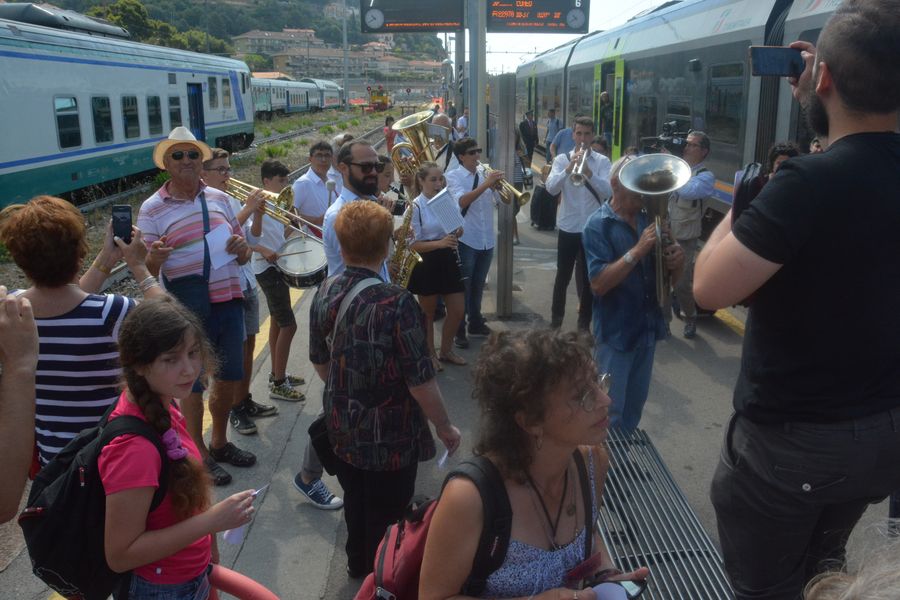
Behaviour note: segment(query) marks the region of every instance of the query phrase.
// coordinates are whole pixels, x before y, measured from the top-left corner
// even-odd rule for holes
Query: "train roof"
[[[62,30],[5,19],[0,19],[0,46],[37,50],[64,55],[75,55],[81,58],[91,58],[115,65],[117,57],[129,66],[138,63],[161,65],[175,69],[203,68],[230,69],[249,72],[247,65],[243,62],[235,59],[158,46],[120,39],[94,36],[83,33]]]
[[[84,32],[93,35],[109,36],[123,38],[130,38],[130,33],[124,28],[113,24],[105,20],[90,17],[74,11],[61,9],[50,5],[38,5],[31,3],[6,3],[0,5],[0,18],[59,29]]]
[[[277,80],[273,79],[259,78],[251,78],[251,85],[262,88],[284,88],[307,89],[319,89],[314,84],[304,81]]]
[[[311,83],[320,89],[327,90],[342,90],[341,86],[335,82],[327,80],[316,79],[306,77],[308,78],[303,78],[299,81]]]

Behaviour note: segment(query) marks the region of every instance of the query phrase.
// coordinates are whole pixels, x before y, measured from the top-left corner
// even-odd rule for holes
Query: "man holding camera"
[[[692,177],[683,187],[672,193],[668,207],[668,214],[673,237],[682,248],[685,254],[684,272],[674,288],[674,293],[684,319],[684,338],[693,339],[696,334],[696,307],[692,291],[694,263],[697,254],[704,208],[704,200],[714,193],[715,175],[703,165],[710,151],[710,140],[704,132],[694,131],[687,135],[682,158],[692,167]]]
[[[714,232],[697,259],[693,294],[702,307],[727,307],[753,294],[744,342],[744,352],[733,398],[735,413],[729,424],[711,490],[726,567],[738,598],[794,599],[800,597],[804,584],[822,568],[841,569],[847,538],[868,506],[900,488],[900,311],[900,280],[897,191],[900,187],[900,135],[895,133],[900,105],[900,63],[889,58],[900,54],[900,0],[847,0],[839,6],[818,37],[818,49],[804,41],[791,45],[802,52],[807,66],[800,78],[789,80],[814,132],[829,139],[828,151],[787,160],[750,205],[733,222],[729,214]]]

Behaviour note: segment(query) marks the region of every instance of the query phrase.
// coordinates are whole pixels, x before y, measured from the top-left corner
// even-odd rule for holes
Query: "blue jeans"
[[[462,267],[461,269],[465,287],[465,310],[469,326],[484,324],[485,320],[482,314],[481,309],[484,287],[493,257],[493,248],[482,250],[477,250],[461,242],[457,245]],[[462,320],[458,331],[458,335],[464,335],[466,319]]]
[[[175,584],[156,584],[133,574],[130,581],[128,600],[204,600],[208,598],[210,588],[207,571],[205,571],[199,576],[186,582]]]
[[[648,395],[656,344],[645,347],[640,347],[628,352],[616,350],[607,345],[597,344],[593,353],[599,373],[609,373],[612,377],[612,385],[609,393],[612,403],[610,410],[610,426],[630,430],[637,429]]]

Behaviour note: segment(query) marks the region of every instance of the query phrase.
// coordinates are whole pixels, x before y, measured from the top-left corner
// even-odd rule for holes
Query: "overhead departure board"
[[[456,31],[464,28],[464,0],[442,0],[438,2],[431,2],[424,0],[360,0],[361,28],[363,33],[431,32],[448,31]]]
[[[492,33],[513,32],[554,33],[587,33],[589,24],[589,0],[487,0],[487,31]]]

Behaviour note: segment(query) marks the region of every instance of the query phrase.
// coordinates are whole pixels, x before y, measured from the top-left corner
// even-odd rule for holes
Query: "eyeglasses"
[[[176,161],[179,161],[183,159],[185,155],[191,160],[197,160],[200,156],[200,152],[195,150],[187,151],[180,151],[175,151],[170,154],[171,158]]]
[[[315,153],[312,157],[318,160],[331,160],[332,156],[332,154]]]
[[[481,148],[476,148],[466,151],[467,156],[468,155],[474,155],[483,153]]]
[[[363,163],[349,162],[348,160],[347,164],[356,166],[360,168],[364,174],[373,172],[374,170],[377,174],[383,172],[386,166],[386,163],[377,162],[369,163]]]
[[[205,168],[204,166],[204,171],[216,172],[223,176],[231,172],[232,170],[230,166],[229,167],[223,166],[212,168]]]
[[[586,412],[592,412],[597,406],[597,396],[593,385],[586,391],[578,402],[579,407]],[[611,374],[605,373],[597,377],[593,383],[598,387],[603,394],[608,395],[612,382]]]

